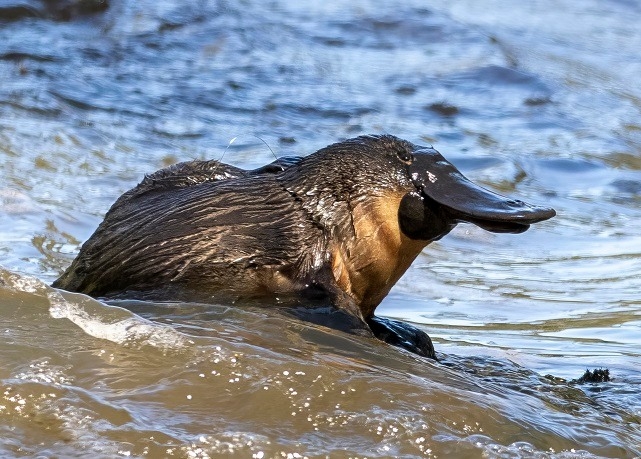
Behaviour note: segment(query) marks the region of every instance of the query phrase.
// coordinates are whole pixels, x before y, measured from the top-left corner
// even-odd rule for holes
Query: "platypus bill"
[[[470,222],[492,232],[520,233],[528,229],[529,225],[555,216],[555,210],[504,197],[471,183],[436,150],[386,135],[370,135],[338,142],[305,157],[286,157],[251,172],[212,160],[180,163],[154,173],[118,199],[67,270],[52,286],[97,297],[216,302],[243,299],[261,299],[263,304],[276,304],[276,297],[297,298],[291,309],[301,310],[300,305],[331,305],[336,327],[370,332],[387,342],[435,359],[432,342],[424,332],[401,322],[377,318],[373,312],[425,246],[449,233],[459,222]]]

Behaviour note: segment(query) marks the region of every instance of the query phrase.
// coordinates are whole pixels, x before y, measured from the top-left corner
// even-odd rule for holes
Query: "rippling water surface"
[[[0,457],[521,457],[532,458],[641,457],[641,130],[641,6],[631,1],[354,1],[327,1],[314,5],[292,1],[81,2],[0,2]],[[295,321],[263,309],[190,304],[104,303],[47,287],[69,263],[115,199],[151,171],[180,160],[220,157],[232,138],[224,160],[243,167],[255,167],[274,159],[263,139],[278,156],[307,154],[334,141],[361,134],[385,132],[435,147],[474,180],[501,193],[557,208],[558,216],[521,235],[495,235],[465,224],[424,251],[377,312],[416,323],[433,337],[441,362],[435,363],[378,342]],[[611,383],[577,384],[585,369],[609,368]]]

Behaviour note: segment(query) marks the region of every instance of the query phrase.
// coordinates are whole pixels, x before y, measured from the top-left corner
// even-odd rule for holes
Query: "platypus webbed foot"
[[[389,344],[403,348],[416,354],[436,360],[438,360],[435,353],[434,347],[430,338],[426,333],[404,322],[373,316],[366,320],[374,335],[379,339]]]

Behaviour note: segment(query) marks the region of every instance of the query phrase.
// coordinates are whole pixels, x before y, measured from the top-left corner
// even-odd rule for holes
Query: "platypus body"
[[[295,306],[327,304],[349,323],[346,329],[361,328],[388,342],[435,359],[432,343],[425,333],[406,324],[374,317],[375,309],[425,246],[445,235],[460,222],[470,222],[492,232],[521,233],[532,224],[555,216],[552,208],[535,206],[495,194],[470,182],[437,151],[387,135],[357,137],[328,146],[308,156],[283,158],[251,172],[215,161],[195,161],[176,164],[146,177],[138,186],[121,196],[64,274],[52,285],[59,288],[84,293],[95,297],[216,302],[258,299],[276,305],[276,298],[296,298]]]

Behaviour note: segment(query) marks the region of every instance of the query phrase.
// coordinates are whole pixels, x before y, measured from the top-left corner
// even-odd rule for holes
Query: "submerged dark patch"
[[[586,369],[585,373],[578,379],[571,381],[578,384],[594,383],[610,382],[611,380],[609,369],[605,368],[605,369],[600,368],[592,370]]]

